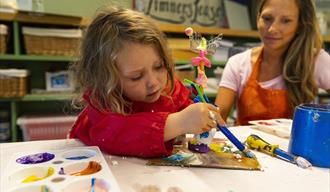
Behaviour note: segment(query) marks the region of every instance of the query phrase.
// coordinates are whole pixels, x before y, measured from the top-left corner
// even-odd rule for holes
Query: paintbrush
[[[217,124],[217,128],[233,143],[236,147],[248,157],[253,158],[255,158],[255,156],[249,149],[245,147],[245,145],[240,142],[235,136],[235,135],[230,132],[230,131],[226,126]]]
[[[221,124],[217,123],[217,127],[234,145],[244,154],[248,157],[253,158],[255,158],[255,156],[249,149],[245,147],[245,145],[240,142],[235,136],[236,135],[232,134],[225,124],[223,125],[219,125]],[[198,95],[198,97],[194,98],[201,102],[208,103],[210,103],[209,100],[205,94],[202,94],[202,93],[198,86],[193,82],[187,79],[184,79],[184,83],[185,82],[190,84],[192,88],[194,88]]]
[[[41,192],[49,192],[49,190],[47,186],[43,185],[41,187]]]
[[[269,154],[273,156],[278,157],[282,159],[298,165],[299,167],[303,168],[307,168],[312,166],[312,164],[310,162],[303,158],[298,156],[296,156],[285,151],[280,149],[278,145],[272,145],[260,138],[259,136],[251,134],[247,139],[246,142],[251,149],[256,149],[267,154]]]
[[[92,178],[91,181],[91,187],[90,192],[95,192],[95,184],[96,178]]]

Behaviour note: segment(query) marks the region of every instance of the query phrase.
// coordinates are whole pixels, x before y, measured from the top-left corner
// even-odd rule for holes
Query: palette
[[[290,138],[292,124],[292,120],[290,119],[271,119],[267,120],[259,120],[249,121],[250,124],[255,125],[256,125],[256,127],[252,127],[254,128],[261,131],[278,136],[284,138]]]
[[[1,179],[1,191],[6,192],[88,192],[120,192],[119,187],[102,154],[98,147],[91,146],[93,147],[81,147],[67,148],[63,150],[31,151],[13,154],[10,161],[7,166]]]
[[[245,157],[240,151],[227,144],[228,141],[223,139],[218,138],[214,138],[210,146],[211,150],[205,153],[201,153],[190,151],[188,148],[188,143],[192,138],[188,138],[183,141],[182,145],[175,145],[172,155],[168,157],[164,158],[160,158],[152,159],[148,160],[147,165],[166,166],[196,167],[216,168],[227,169],[253,170],[261,170],[261,166],[257,159]]]

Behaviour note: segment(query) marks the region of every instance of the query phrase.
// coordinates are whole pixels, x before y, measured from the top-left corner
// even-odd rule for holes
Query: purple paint
[[[17,163],[24,164],[36,164],[46,162],[52,160],[55,156],[55,155],[50,153],[44,152],[46,153],[40,153],[24,156],[17,159],[16,160]]]
[[[188,143],[188,149],[194,152],[202,153],[206,153],[210,151],[210,148],[208,147],[209,146],[203,143],[197,144],[193,144],[189,142]]]
[[[59,172],[57,173],[60,175],[65,175],[64,170],[64,169],[65,168],[61,167]]]

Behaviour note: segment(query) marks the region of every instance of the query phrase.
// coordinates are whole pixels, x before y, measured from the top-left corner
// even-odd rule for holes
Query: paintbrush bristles
[[[246,156],[250,158],[255,158],[257,157],[253,154],[255,153],[253,153],[249,150],[248,149],[244,149],[243,151]]]
[[[311,163],[302,157],[297,157],[295,160],[296,164],[300,167],[305,169],[306,168],[310,167],[313,165]]]

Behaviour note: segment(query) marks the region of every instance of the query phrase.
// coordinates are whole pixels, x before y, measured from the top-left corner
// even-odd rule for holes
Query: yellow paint
[[[54,168],[50,167],[49,166],[46,176],[42,177],[40,177],[33,175],[29,176],[22,181],[22,183],[28,183],[37,181],[42,180],[50,176],[54,173]]]
[[[196,138],[193,138],[193,139],[188,142],[195,145],[199,143],[198,142]]]
[[[211,143],[209,147],[210,147],[211,150],[217,153],[222,153],[223,152],[222,149],[224,146],[224,144],[222,143]]]

